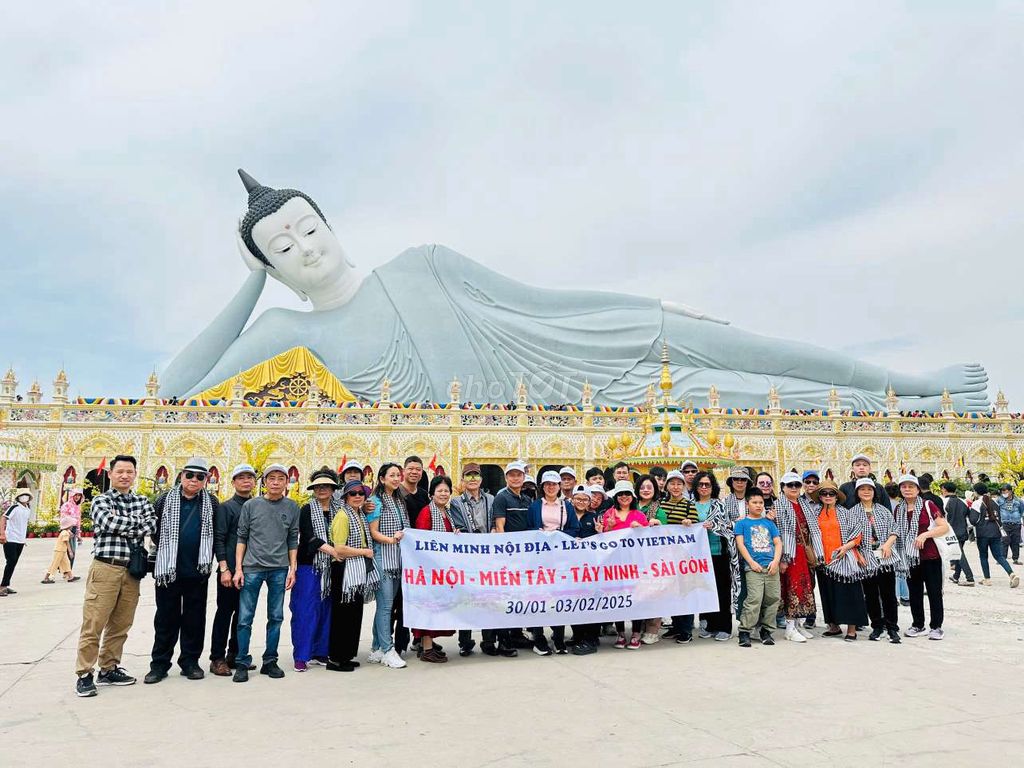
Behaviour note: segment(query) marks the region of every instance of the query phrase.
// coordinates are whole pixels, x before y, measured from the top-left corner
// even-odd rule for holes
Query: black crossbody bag
[[[129,561],[127,567],[128,574],[133,578],[137,580],[143,579],[151,570],[149,563],[149,554],[145,546],[139,542],[129,542]]]

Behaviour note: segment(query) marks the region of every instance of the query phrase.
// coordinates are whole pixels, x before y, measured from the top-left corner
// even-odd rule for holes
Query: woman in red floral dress
[[[795,642],[804,642],[813,635],[802,626],[800,619],[816,616],[816,606],[810,568],[809,557],[813,557],[814,549],[811,545],[807,517],[814,514],[814,503],[801,496],[802,482],[800,476],[794,473],[787,473],[781,480],[782,495],[774,504],[775,519],[782,534],[783,548],[783,560],[781,566],[782,609],[786,619],[785,638]]]

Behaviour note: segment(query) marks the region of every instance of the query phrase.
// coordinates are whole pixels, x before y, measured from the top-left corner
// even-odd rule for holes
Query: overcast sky
[[[47,393],[56,370],[67,367],[73,395],[140,396],[150,370],[160,369],[207,324],[248,274],[234,246],[234,229],[246,198],[234,170],[241,165],[266,185],[298,187],[317,200],[356,265],[369,271],[412,245],[436,241],[529,284],[617,290],[688,303],[749,329],[827,346],[908,371],[928,370],[956,362],[983,362],[1016,411],[1024,409],[1024,304],[1021,296],[1024,184],[1024,5],[1010,2],[603,3],[376,3],[250,2],[240,4],[34,3],[0,23],[0,221],[2,225],[3,363],[13,363],[24,390],[37,377]],[[275,282],[259,307],[300,305]]]

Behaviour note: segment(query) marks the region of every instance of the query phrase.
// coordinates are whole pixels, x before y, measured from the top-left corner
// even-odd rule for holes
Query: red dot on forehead
[[[285,224],[285,229],[290,229],[290,224]]]

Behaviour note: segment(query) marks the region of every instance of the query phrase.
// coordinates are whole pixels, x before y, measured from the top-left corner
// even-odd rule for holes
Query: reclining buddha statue
[[[515,400],[518,381],[524,381],[531,401],[543,404],[578,403],[587,386],[596,405],[622,406],[643,403],[648,386],[659,374],[663,342],[667,344],[675,399],[705,406],[709,388],[714,384],[723,407],[761,407],[773,386],[785,409],[822,409],[834,387],[846,408],[882,410],[890,387],[906,409],[939,411],[943,392],[948,390],[957,411],[987,410],[987,373],[979,364],[956,365],[917,375],[897,372],[830,349],[756,334],[674,302],[610,292],[540,288],[516,281],[438,244],[410,248],[364,276],[354,267],[315,201],[299,190],[267,188],[239,170],[248,194],[248,207],[238,226],[237,243],[250,275],[228,305],[171,363],[162,376],[161,395],[183,397],[202,392],[294,347],[307,347],[355,397],[373,401],[388,378],[393,400],[446,402],[452,378],[459,378],[463,401],[502,403]],[[313,304],[310,312],[273,307],[249,322],[269,274]]]

